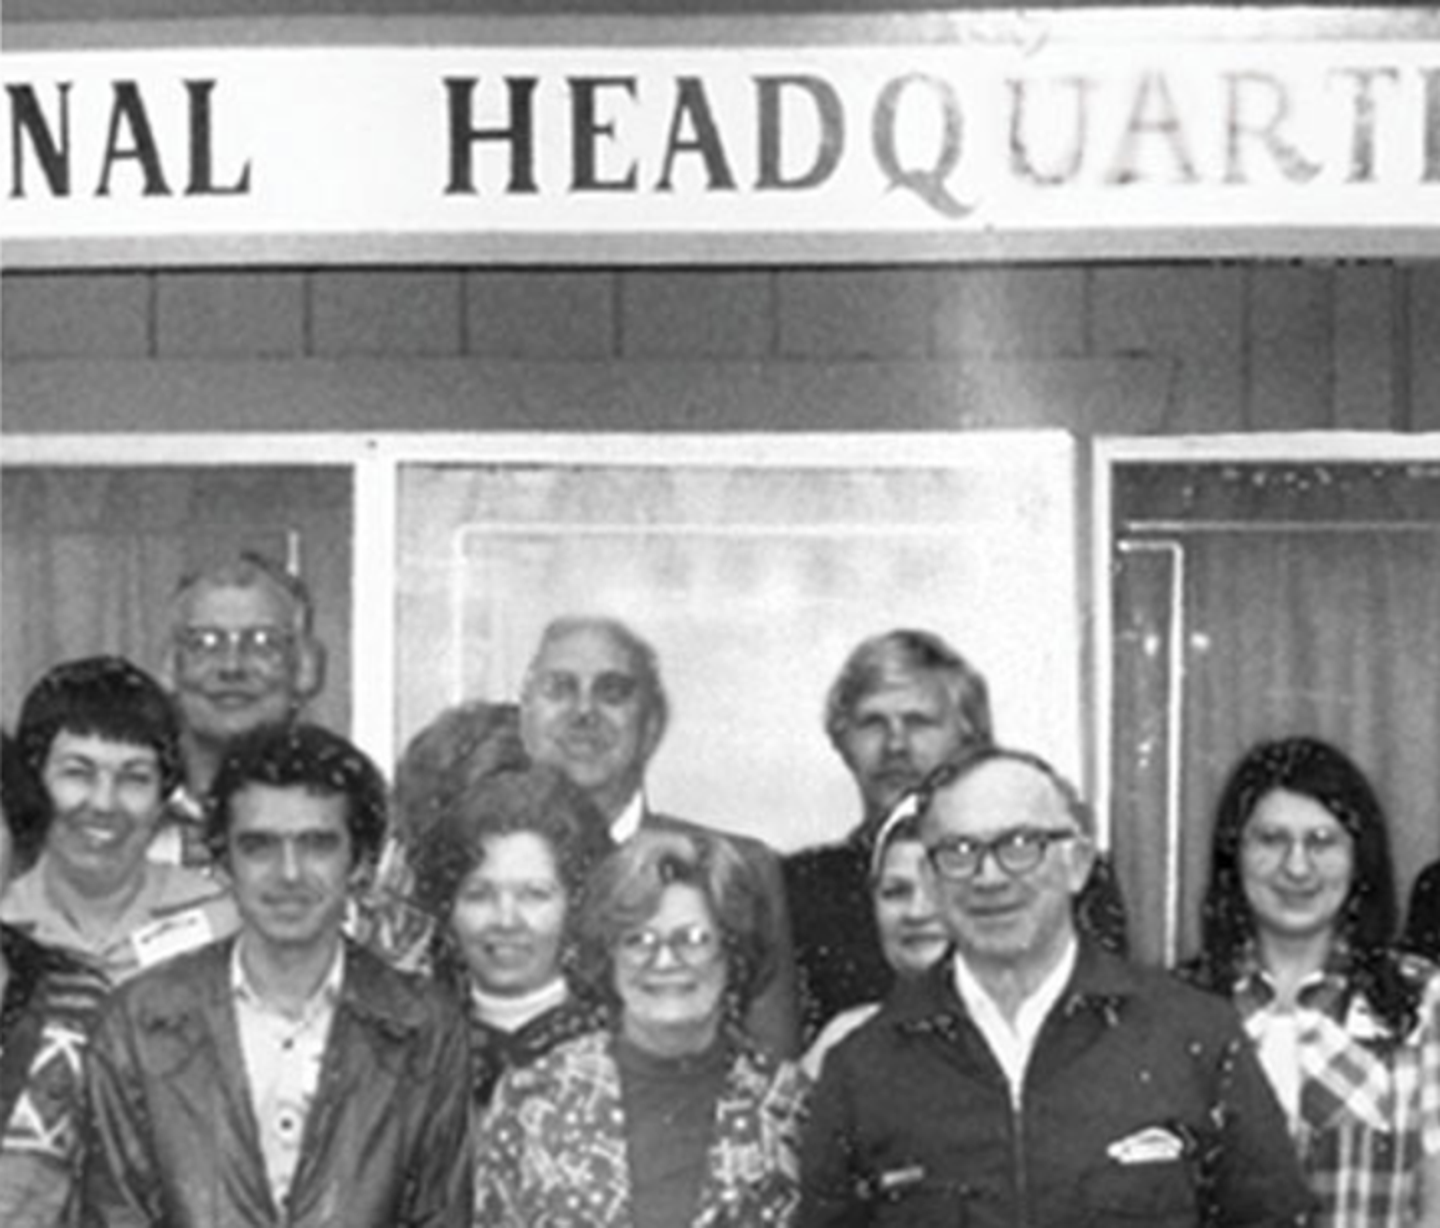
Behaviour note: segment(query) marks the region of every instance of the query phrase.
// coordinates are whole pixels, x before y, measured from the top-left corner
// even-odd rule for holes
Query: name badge
[[[203,909],[193,908],[156,920],[135,931],[131,940],[139,965],[144,968],[211,941],[214,936],[210,922]]]

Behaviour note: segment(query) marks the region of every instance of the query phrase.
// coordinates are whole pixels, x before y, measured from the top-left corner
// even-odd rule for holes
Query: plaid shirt
[[[1362,996],[1350,994],[1339,960],[1301,989],[1296,1014],[1300,1090],[1298,1106],[1290,1121],[1295,1144],[1317,1203],[1311,1228],[1400,1228],[1414,1223],[1421,1157],[1440,1151],[1440,968],[1406,957],[1403,970],[1423,985],[1416,1025],[1407,1036],[1396,1036]],[[1277,1018],[1274,989],[1258,963],[1249,962],[1238,981],[1234,996],[1248,1032],[1258,1042]]]

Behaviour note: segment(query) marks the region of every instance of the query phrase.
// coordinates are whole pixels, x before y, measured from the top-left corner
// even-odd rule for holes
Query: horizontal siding
[[[1084,435],[1338,429],[1440,430],[1440,265],[1195,264],[994,268],[355,270],[7,273],[0,302],[6,382],[5,430],[445,429],[780,430],[952,429],[1060,425]],[[276,405],[254,391],[284,386],[288,400]],[[195,387],[201,372],[216,391]]]

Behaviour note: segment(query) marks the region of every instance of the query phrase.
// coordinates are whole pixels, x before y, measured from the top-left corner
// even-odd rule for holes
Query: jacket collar
[[[954,985],[953,948],[922,977],[898,981],[884,1012],[896,1029],[905,1033],[935,1033],[954,1040],[969,1014]],[[1138,977],[1128,963],[1084,936],[1080,938],[1075,970],[1055,1009],[1067,1018],[1084,1013],[1097,1013],[1113,1026],[1138,987]]]
[[[344,1012],[391,1038],[402,1038],[422,1027],[426,1018],[424,997],[402,975],[392,972],[376,955],[346,938],[345,971],[336,1011]],[[163,992],[147,998],[143,1014],[149,1026],[172,1027],[197,1014],[228,1009],[231,993],[230,966],[237,935],[233,935],[178,960],[186,964],[183,975],[169,977]]]

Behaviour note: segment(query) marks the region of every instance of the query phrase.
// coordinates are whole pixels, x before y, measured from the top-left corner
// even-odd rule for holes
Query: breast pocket
[[[1092,1228],[1134,1228],[1142,1224],[1158,1228],[1189,1228],[1200,1223],[1196,1192],[1188,1167],[1181,1159],[1159,1162],[1130,1164],[1110,1163],[1086,1175],[1082,1188],[1082,1201],[1087,1213],[1084,1222]]]
[[[871,1212],[870,1223],[877,1228],[963,1228],[969,1221],[966,1205],[973,1199],[973,1192],[961,1183],[933,1180],[917,1170],[887,1174],[871,1184],[868,1194]]]

